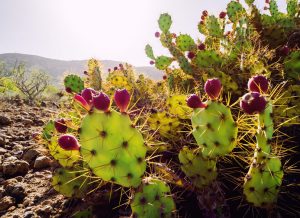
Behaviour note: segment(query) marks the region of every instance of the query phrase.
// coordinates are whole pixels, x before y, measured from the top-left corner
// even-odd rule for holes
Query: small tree
[[[7,70],[7,69],[4,62],[0,62],[0,87],[1,89],[5,89],[5,82],[7,78],[11,76],[11,72]]]
[[[14,67],[12,74],[13,78],[14,81],[19,90],[27,97],[29,101],[33,101],[48,87],[49,83],[49,76],[46,72],[36,69],[29,71],[26,69],[25,64],[21,63]]]

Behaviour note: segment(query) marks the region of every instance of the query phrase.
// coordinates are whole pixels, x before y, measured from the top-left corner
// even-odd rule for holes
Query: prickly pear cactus
[[[291,53],[286,57],[284,63],[285,72],[288,78],[289,79],[293,79],[297,81],[299,81],[300,79],[300,51],[295,51]]]
[[[276,203],[279,190],[281,185],[283,176],[283,172],[280,159],[276,157],[268,157],[265,161],[258,163],[255,160],[252,164],[245,178],[244,186],[243,190],[246,197],[247,201],[253,204],[257,207],[267,208],[270,207]]]
[[[158,56],[155,60],[155,65],[157,68],[157,69],[161,70],[165,70],[166,68],[170,66],[170,65],[173,61],[173,59],[169,57],[165,56],[161,55],[163,56]]]
[[[178,118],[174,116],[172,116],[165,111],[160,112],[153,110],[151,113],[149,119],[148,117],[148,122],[151,130],[158,131],[161,136],[168,138],[173,138],[180,129],[180,122]]]
[[[193,62],[197,67],[202,68],[208,68],[213,66],[217,66],[221,64],[222,62],[221,58],[218,53],[212,50],[211,51],[207,50],[205,51],[199,51],[196,55],[196,56],[193,61]]]
[[[141,217],[144,218],[154,218],[167,217],[171,218],[173,213],[175,210],[175,204],[171,195],[171,191],[169,186],[164,182],[160,180],[153,178],[147,178],[144,179],[142,184],[134,195],[133,199],[130,205],[132,210],[132,217],[137,218]]]
[[[196,47],[196,45],[194,41],[191,36],[190,36],[186,34],[183,34],[179,35],[176,39],[176,44],[181,51],[186,52],[184,51],[189,51]]]
[[[181,169],[191,180],[194,185],[199,188],[202,188],[212,183],[217,177],[217,175],[216,160],[212,159],[208,159],[203,157],[201,152],[197,149],[192,150],[187,147],[183,147],[179,154],[179,160],[181,164]]]
[[[96,90],[101,90],[102,86],[102,67],[101,62],[93,58],[88,61],[88,77],[87,86],[92,88]]]
[[[166,13],[162,14],[161,14],[159,19],[158,22],[160,28],[163,33],[167,33],[169,30],[172,24],[172,20],[170,15]]]
[[[79,76],[71,74],[71,75],[66,76],[64,80],[64,83],[66,91],[69,92],[80,93],[84,88],[84,83],[83,81]]]
[[[219,156],[223,156],[231,152],[236,145],[237,132],[238,132],[236,123],[234,121],[230,109],[220,102],[210,100],[206,102],[207,106],[206,108],[195,108],[191,119],[193,128],[193,135],[201,149],[204,157],[214,158]]]
[[[128,115],[124,113],[120,113],[116,111],[104,112],[94,110],[83,118],[79,134],[81,147],[80,151],[84,161],[88,164],[93,173],[101,178],[105,181],[109,181],[127,187],[137,187],[140,183],[146,168],[145,156],[147,149],[144,144],[144,140],[141,134],[133,125]]]
[[[80,173],[77,168],[71,169],[60,168],[55,171],[55,172],[52,178],[52,184],[55,190],[64,195],[68,197],[79,197],[77,198],[83,197],[87,188],[88,181],[89,180],[85,178],[85,176]]]
[[[187,106],[186,101],[187,96],[185,95],[174,95],[169,97],[168,98],[166,102],[166,103],[168,107],[168,110],[171,114],[176,115],[181,119],[188,119],[190,116],[192,112],[192,109]]]
[[[238,21],[238,20],[241,16],[244,12],[245,14],[245,9],[243,7],[240,3],[235,1],[231,1],[227,6],[227,13],[230,20],[230,21],[234,22]]]

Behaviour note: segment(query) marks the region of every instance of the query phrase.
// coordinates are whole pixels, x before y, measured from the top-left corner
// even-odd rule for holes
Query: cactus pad
[[[296,81],[300,81],[300,51],[295,51],[291,53],[290,54],[290,55],[285,58],[284,66],[285,70],[285,72],[288,78],[298,80]]]
[[[287,12],[289,17],[294,17],[297,12],[298,4],[298,0],[287,0]]]
[[[58,168],[55,172],[52,178],[52,184],[55,190],[64,195],[68,197],[82,197],[84,194],[87,187],[87,180],[81,173],[77,172],[76,173],[76,169],[70,170],[62,168]]]
[[[181,168],[184,173],[188,176],[196,187],[201,188],[202,188],[208,185],[217,178],[217,174],[216,161],[212,159],[208,159],[204,158],[203,157],[199,151],[195,150],[191,150],[186,147],[183,147],[179,154],[179,160],[181,164]]]
[[[197,52],[196,56],[193,61],[193,62],[197,67],[202,68],[208,68],[213,66],[220,65],[222,61],[222,60],[218,53],[214,51],[210,51],[206,50],[207,51],[201,51]]]
[[[161,70],[165,70],[173,61],[173,59],[169,57],[165,56],[162,55],[162,56],[157,57],[155,61],[155,64],[156,68],[160,69]]]
[[[236,144],[237,132],[237,126],[233,119],[230,109],[221,103],[217,101],[206,101],[207,107],[205,108],[195,109],[192,116],[193,135],[196,140],[198,145],[202,148],[202,153],[205,158],[207,157],[214,158],[218,156],[222,156],[227,154],[232,151]]]
[[[153,49],[152,48],[148,43],[145,48],[145,52],[148,58],[149,58],[153,60],[155,59],[153,52]]]
[[[163,33],[167,33],[169,30],[172,24],[172,20],[170,15],[166,13],[162,14],[161,14],[158,21],[159,27]]]
[[[175,204],[171,195],[170,187],[167,184],[160,180],[151,178],[145,178],[142,185],[139,188],[135,195],[131,204],[132,214],[132,218],[156,218],[167,217],[171,218],[172,214],[175,209]]]
[[[87,162],[93,173],[101,178],[105,181],[109,181],[127,187],[137,187],[140,183],[146,168],[145,156],[147,149],[144,143],[143,135],[133,126],[129,117],[127,114],[121,114],[113,110],[107,113],[96,111],[86,115],[83,119],[80,131],[80,139],[81,147],[80,151],[85,162]]]
[[[269,10],[272,16],[272,17],[276,18],[279,14],[278,7],[276,0],[270,0],[269,6]]]
[[[194,41],[191,36],[190,36],[186,34],[183,34],[179,35],[176,39],[176,44],[178,48],[182,51],[189,51],[191,50],[196,46]]]
[[[52,120],[48,122],[43,128],[42,134],[42,138],[48,141],[52,139],[51,138],[53,134],[54,130],[55,132],[54,120],[53,122]]]
[[[71,90],[72,92],[79,93],[84,89],[84,83],[82,79],[79,76],[72,74],[67,76],[66,76],[64,80],[64,82],[65,88]]]
[[[255,205],[253,206],[266,208],[271,206],[276,203],[280,185],[281,185],[283,176],[283,172],[280,159],[276,157],[270,157],[264,162],[259,164],[254,162],[251,166],[247,175],[245,178],[244,188],[243,188],[247,201]]]
[[[181,119],[188,119],[190,116],[192,112],[192,109],[188,107],[186,102],[187,96],[185,95],[174,95],[168,98],[166,104],[167,102],[168,109],[171,114],[176,115]]]
[[[240,16],[244,13],[245,13],[245,9],[243,7],[240,3],[235,1],[231,1],[227,6],[227,14],[230,20],[230,21],[235,22],[239,20]]]
[[[223,35],[223,30],[221,28],[220,24],[218,20],[215,16],[212,15],[210,16],[206,19],[206,27],[210,36],[215,37],[222,37]]]

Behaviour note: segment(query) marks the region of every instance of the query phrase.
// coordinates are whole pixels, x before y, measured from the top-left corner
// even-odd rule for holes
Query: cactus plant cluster
[[[276,210],[280,211],[283,196],[282,192],[288,193],[289,188],[293,186],[288,177],[289,169],[294,169],[296,162],[289,167],[289,155],[293,153],[289,136],[285,131],[297,130],[295,124],[299,124],[299,49],[296,44],[288,40],[289,34],[294,31],[298,24],[299,5],[293,0],[287,1],[287,14],[280,13],[274,0],[266,1],[266,9],[271,15],[262,14],[256,7],[253,0],[246,0],[247,8],[240,1],[232,1],[228,3],[226,10],[215,16],[203,10],[198,27],[199,32],[205,36],[205,40],[195,40],[187,34],[176,34],[171,32],[172,18],[168,13],[161,14],[158,21],[160,32],[154,33],[163,46],[169,50],[170,56],[155,56],[151,45],[146,45],[145,52],[155,67],[166,72],[161,81],[154,81],[142,75],[135,76],[132,66],[123,63],[109,71],[106,81],[101,79],[95,84],[91,83],[92,72],[102,72],[101,67],[94,60],[89,62],[88,80],[74,75],[67,76],[64,81],[70,102],[65,110],[45,125],[41,137],[47,146],[50,153],[60,166],[53,175],[52,184],[55,190],[68,197],[85,198],[98,188],[109,190],[111,195],[121,194],[115,207],[130,206],[131,217],[188,217],[190,206],[199,209],[204,217],[225,217],[225,207],[236,199],[243,200],[239,203],[256,209],[236,207],[231,210],[246,212],[240,216],[247,216],[247,211],[269,212]],[[298,216],[297,205],[289,204],[293,209]],[[230,32],[226,32],[228,23],[233,26]],[[267,35],[270,29],[275,30],[275,34]],[[249,93],[242,95],[247,88]]]

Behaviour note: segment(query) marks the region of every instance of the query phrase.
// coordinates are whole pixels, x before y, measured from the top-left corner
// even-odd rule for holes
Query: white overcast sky
[[[102,60],[110,60],[125,61],[137,66],[148,65],[149,60],[144,53],[144,48],[147,43],[152,44],[156,54],[166,53],[154,35],[158,28],[157,20],[160,14],[164,12],[170,13],[173,19],[172,31],[191,34],[195,39],[199,37],[197,29],[197,24],[200,20],[201,12],[205,9],[211,13],[216,14],[225,9],[229,0],[0,0],[0,53],[10,53],[14,52],[38,55],[50,58],[66,60],[73,60],[86,59],[91,57],[95,57]],[[265,0],[255,0],[260,9],[263,8]],[[281,8],[285,7],[285,0],[277,0]]]

